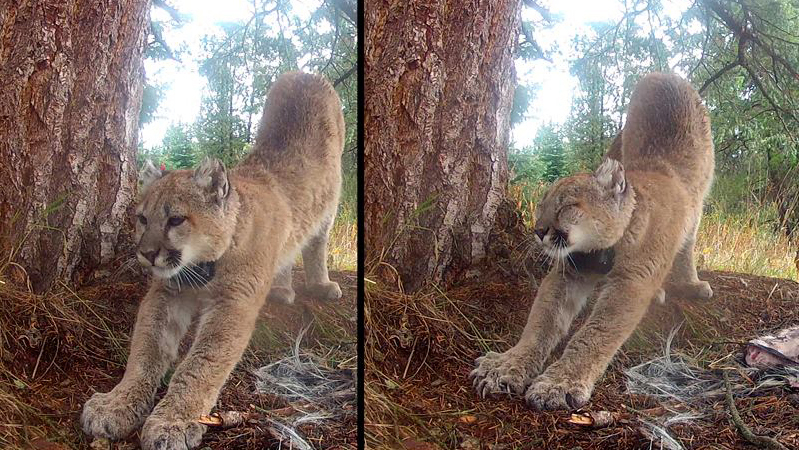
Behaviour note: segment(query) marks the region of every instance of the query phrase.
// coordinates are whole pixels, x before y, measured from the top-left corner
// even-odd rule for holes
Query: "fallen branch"
[[[789,450],[775,439],[767,436],[757,435],[752,432],[743,422],[733,399],[732,392],[727,371],[723,371],[724,380],[726,391],[725,395],[728,408],[730,412],[731,419],[734,424],[742,436],[749,442],[759,447],[763,448],[779,450]]]

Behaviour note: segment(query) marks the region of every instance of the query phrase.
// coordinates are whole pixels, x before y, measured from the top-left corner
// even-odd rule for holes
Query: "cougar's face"
[[[579,174],[558,180],[551,186],[537,206],[535,212],[534,232],[540,241],[546,254],[554,258],[563,259],[573,252],[588,252],[608,248],[614,245],[624,232],[629,217],[623,217],[622,204],[628,194],[621,165],[614,161],[618,166],[606,167],[605,163],[593,174]]]
[[[156,177],[141,176],[145,186],[135,211],[137,247],[136,254],[138,261],[145,267],[151,270],[154,276],[166,279],[175,276],[183,269],[202,262],[218,260],[230,244],[231,227],[225,213],[224,198],[209,194],[208,186],[198,182],[196,172],[181,170],[161,173],[159,170]]]

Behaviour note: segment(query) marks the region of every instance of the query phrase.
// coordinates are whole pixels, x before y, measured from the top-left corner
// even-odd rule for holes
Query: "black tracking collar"
[[[204,286],[214,278],[215,274],[215,261],[200,262],[202,263],[193,264],[189,267],[184,267],[175,275],[167,280],[167,284],[172,288],[176,288],[180,290],[187,288],[200,288]]]
[[[604,275],[608,274],[611,270],[613,266],[615,253],[612,247],[610,248],[588,252],[576,252],[570,253],[566,260],[573,269],[580,273],[592,273]]]

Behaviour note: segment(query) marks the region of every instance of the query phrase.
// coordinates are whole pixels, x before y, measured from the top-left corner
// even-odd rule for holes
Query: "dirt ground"
[[[139,301],[147,289],[141,279],[91,285],[73,293],[66,287],[46,296],[34,296],[6,285],[0,285],[0,429],[0,449],[26,448],[52,450],[89,448],[88,438],[80,431],[78,419],[82,405],[94,391],[107,392],[122,378],[129,336]],[[315,301],[299,292],[292,306],[268,304],[260,311],[261,318],[243,359],[227,382],[214,411],[248,411],[279,420],[295,411],[279,398],[256,392],[254,370],[274,360],[287,356],[296,337],[302,328],[314,320],[302,343],[302,351],[321,356],[332,368],[355,371],[357,366],[356,277],[355,272],[333,272],[330,277],[340,284],[344,294],[341,300],[327,303]],[[204,435],[201,449],[254,449],[289,448],[289,443],[276,437],[268,420],[258,418],[241,426],[225,430],[211,429]],[[316,448],[355,448],[357,444],[356,403],[345,405],[344,419],[299,425],[297,431]],[[126,441],[111,444],[112,449],[138,449],[138,436],[135,432]],[[299,288],[304,278],[301,271],[295,271],[295,284]]]
[[[512,345],[523,327],[536,289],[531,283],[508,284],[507,277],[492,277],[495,281],[483,280],[443,292],[436,289],[409,297],[367,284],[365,313],[367,341],[365,390],[367,444],[369,448],[442,449],[645,449],[662,447],[645,437],[633,421],[622,421],[600,429],[584,428],[568,423],[570,412],[536,412],[527,408],[519,398],[478,399],[468,378],[475,359],[487,349],[502,351]],[[590,403],[584,409],[623,415],[631,411],[657,411],[658,404],[649,397],[627,394],[622,370],[663,354],[663,343],[670,330],[682,322],[672,345],[672,352],[688,355],[709,370],[738,367],[743,343],[757,335],[799,324],[799,284],[793,281],[719,272],[702,272],[699,277],[709,281],[716,294],[710,301],[701,302],[670,298],[665,304],[653,304],[642,325],[626,343],[596,387]],[[787,448],[799,449],[799,392],[786,388],[777,388],[734,399],[743,421],[754,432],[775,438]],[[685,449],[741,449],[756,448],[744,440],[729,419],[729,411],[723,398],[710,404],[704,417],[668,427]]]

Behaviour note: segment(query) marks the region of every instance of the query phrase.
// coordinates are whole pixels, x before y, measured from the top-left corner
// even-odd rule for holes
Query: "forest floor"
[[[478,398],[468,377],[476,358],[487,350],[504,351],[516,340],[524,325],[535,291],[534,282],[509,282],[507,276],[496,275],[442,292],[434,289],[407,297],[367,281],[365,310],[366,350],[365,360],[366,438],[368,448],[441,449],[649,449],[654,448],[721,449],[757,448],[746,442],[731,421],[721,372],[726,370],[735,387],[735,403],[744,423],[755,433],[774,437],[786,448],[799,449],[799,390],[780,385],[765,388],[742,366],[742,344],[759,335],[799,324],[799,284],[790,280],[712,271],[699,273],[715,290],[713,299],[702,302],[668,298],[665,304],[653,304],[640,327],[617,354],[604,376],[600,380],[585,411],[607,411],[614,420],[600,429],[569,424],[570,412],[537,412],[527,408],[521,398]],[[688,402],[663,402],[643,394],[628,392],[624,370],[662,356],[667,335],[677,327],[671,346],[672,361],[687,361],[694,374],[671,382],[686,385],[698,379],[713,385],[718,396],[683,400]],[[688,412],[695,416],[664,427],[682,447],[648,436],[644,422],[658,423],[670,410]],[[585,320],[585,310],[575,326]]]
[[[0,448],[54,450],[90,448],[89,438],[81,432],[78,418],[83,404],[94,392],[108,392],[121,379],[136,309],[146,290],[146,282],[139,279],[91,284],[74,293],[65,286],[48,295],[35,296],[0,281]],[[230,429],[209,428],[203,438],[201,449],[240,449],[303,448],[297,437],[314,448],[357,448],[357,409],[355,384],[357,342],[356,273],[351,271],[331,273],[331,278],[340,283],[344,296],[335,302],[320,302],[303,295],[300,289],[304,278],[300,270],[295,270],[296,301],[293,305],[266,304],[260,313],[260,320],[243,359],[225,384],[214,411],[243,411],[252,414],[251,420]],[[298,350],[303,364],[313,360],[315,373],[305,378],[319,387],[319,374],[348,387],[333,397],[343,400],[337,404],[336,417],[328,420],[318,418],[320,410],[312,401],[297,401],[257,391],[254,370],[276,361],[292,361],[292,348],[298,336],[307,327]],[[138,449],[137,431],[123,442],[95,442],[91,448]],[[305,421],[294,422],[305,415]],[[301,382],[295,379],[286,384]]]

